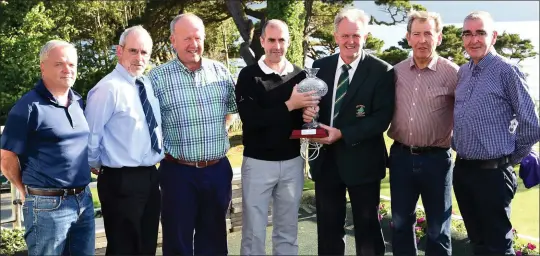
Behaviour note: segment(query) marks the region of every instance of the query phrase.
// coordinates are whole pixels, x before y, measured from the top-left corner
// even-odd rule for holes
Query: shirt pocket
[[[442,108],[444,108],[447,104],[448,99],[449,101],[450,95],[450,88],[446,87],[439,87],[431,86],[433,87],[429,87],[426,93],[427,99],[429,103],[430,106],[435,110]]]

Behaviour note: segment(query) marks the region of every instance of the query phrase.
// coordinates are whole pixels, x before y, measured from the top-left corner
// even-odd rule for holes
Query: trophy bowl
[[[306,68],[305,71],[308,76],[297,85],[297,92],[304,93],[314,91],[313,96],[317,96],[322,98],[328,91],[328,87],[326,83],[322,80],[316,77],[316,75],[320,68]],[[319,123],[317,121],[318,113],[309,123],[305,123],[302,127],[302,130],[293,130],[291,137],[291,139],[304,138],[321,138],[329,136],[325,129],[319,127]]]

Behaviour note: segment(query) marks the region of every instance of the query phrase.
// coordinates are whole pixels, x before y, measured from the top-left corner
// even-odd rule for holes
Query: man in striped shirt
[[[512,225],[510,221],[510,206],[517,189],[517,181],[513,166],[517,164],[530,152],[533,145],[540,140],[540,125],[538,116],[523,73],[516,64],[497,54],[493,47],[497,38],[497,33],[494,29],[494,22],[489,13],[480,11],[471,13],[465,18],[462,33],[463,45],[472,60],[459,68],[455,103],[453,147],[457,153],[454,171],[454,192],[475,254],[498,255],[514,255]]]
[[[223,64],[202,57],[205,36],[203,20],[192,14],[183,14],[175,17],[171,23],[171,42],[177,54],[176,58],[152,70],[149,75],[160,103],[165,154],[159,168],[162,197],[162,209],[163,251],[164,255],[180,254],[185,255],[227,255],[226,213],[231,200],[232,167],[225,155],[230,147],[225,124],[237,110],[234,89],[234,82],[230,73]]]
[[[451,255],[451,232],[450,228],[452,203],[451,198],[451,179],[452,175],[450,146],[453,116],[454,93],[456,87],[458,66],[445,58],[438,56],[435,50],[442,40],[442,26],[439,14],[430,12],[412,12],[409,16],[406,38],[413,51],[413,56],[394,66],[396,74],[396,102],[394,115],[388,134],[395,141],[390,150],[390,159],[389,163],[393,222],[393,255],[417,255],[417,249],[414,228],[416,221],[416,205],[420,195],[427,214],[428,226],[426,255]]]

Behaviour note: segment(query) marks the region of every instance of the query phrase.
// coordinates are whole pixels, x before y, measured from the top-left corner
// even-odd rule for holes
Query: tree
[[[410,51],[404,50],[395,46],[392,46],[385,50],[381,53],[377,55],[378,57],[392,65],[398,64],[400,62],[408,58],[409,54],[409,52]]]
[[[303,44],[303,33],[304,19],[303,4],[301,1],[293,0],[267,0],[267,19],[278,19],[283,21],[288,25],[290,36],[290,45],[287,54],[287,58],[290,62],[302,67],[304,66],[304,59],[302,46]]]
[[[505,30],[502,34],[498,35],[497,40],[494,46],[498,53],[508,58],[513,59],[517,59],[518,63],[526,59],[531,57],[535,57],[538,53],[534,51],[534,47],[529,39],[521,39],[519,34],[508,34]]]
[[[516,60],[519,62],[525,59],[533,57],[538,55],[538,53],[534,51],[534,47],[529,39],[523,39],[517,34],[511,34],[504,32],[498,35],[494,48],[499,54],[508,58]],[[463,41],[461,37],[462,29],[453,25],[444,26],[442,32],[443,36],[441,44],[436,49],[440,56],[447,58],[459,65],[461,65],[468,62],[468,56],[463,46]],[[398,44],[405,49],[411,49],[404,37]]]

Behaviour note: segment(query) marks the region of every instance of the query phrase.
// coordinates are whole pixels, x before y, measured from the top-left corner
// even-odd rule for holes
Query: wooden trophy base
[[[290,139],[309,138],[323,138],[328,137],[328,131],[322,128],[313,128],[315,129],[311,129],[293,130]]]

